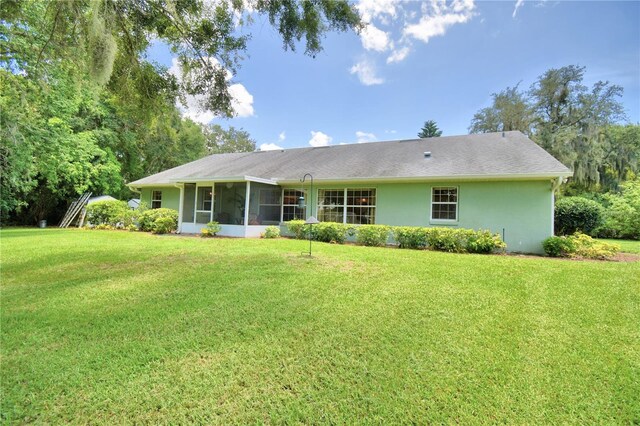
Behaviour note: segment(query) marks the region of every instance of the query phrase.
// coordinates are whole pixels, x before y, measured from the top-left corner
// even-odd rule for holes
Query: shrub
[[[582,257],[593,259],[600,259],[604,260],[609,259],[616,255],[620,250],[620,246],[616,245],[597,241],[587,235],[580,233],[576,233],[570,237],[573,241],[575,248],[575,255]]]
[[[104,224],[116,227],[126,228],[133,222],[134,216],[134,211],[130,209],[125,201],[111,200],[107,200],[105,201],[100,201],[87,205],[86,210],[86,221],[95,226]]]
[[[341,223],[327,222],[322,222],[312,227],[312,238],[317,241],[342,244],[345,242],[348,235],[353,235],[354,231],[353,227]]]
[[[392,230],[395,241],[397,242],[400,248],[419,249],[424,249],[427,245],[427,228],[413,227],[393,227]]]
[[[553,257],[569,257],[578,256],[593,259],[600,259],[604,260],[609,259],[616,255],[621,250],[618,245],[599,242],[587,235],[582,233],[576,233],[570,236],[550,237],[543,242],[543,246],[546,254]]]
[[[211,221],[207,223],[206,227],[201,229],[201,237],[211,237],[216,236],[218,232],[219,233],[221,229],[221,225],[216,221]]]
[[[603,225],[596,230],[596,234],[601,237],[616,238],[640,239],[640,179],[636,179],[625,183],[621,185],[621,192],[618,194],[607,194],[605,197],[608,207],[605,212],[605,220]]]
[[[172,217],[166,216],[161,216],[156,219],[153,223],[152,228],[152,233],[157,234],[165,234],[173,232],[177,229],[177,223]]]
[[[132,223],[133,224],[129,224],[126,228],[128,231],[133,232],[138,231],[138,227],[134,224]]]
[[[486,230],[480,230],[468,235],[466,246],[466,250],[471,253],[481,253],[485,254],[492,253],[496,251],[504,250],[507,244],[503,242],[499,234],[491,234],[491,232]]]
[[[94,227],[88,229],[99,230],[113,230],[117,229],[113,226],[108,224],[106,224],[102,223],[104,224],[99,224],[94,226]]]
[[[271,239],[280,237],[280,229],[276,226],[266,226],[265,231],[262,235],[263,238]]]
[[[305,220],[293,220],[286,223],[288,232],[295,236],[295,238],[299,239],[303,239],[308,238],[308,225],[305,225]]]
[[[362,225],[357,227],[355,231],[356,235],[356,243],[367,246],[385,246],[387,242],[389,234],[390,228],[389,226],[381,225]]]
[[[566,257],[570,256],[575,253],[575,245],[571,237],[561,236],[553,236],[549,237],[543,241],[543,248],[545,252],[548,256],[555,257]]]
[[[427,228],[427,244],[430,249],[441,251],[461,253],[466,252],[467,240],[475,231],[467,229],[441,228],[433,227],[435,228]]]
[[[603,223],[604,213],[603,207],[595,201],[580,197],[568,197],[558,200],[555,206],[555,226],[556,234],[561,235],[568,235],[577,232],[591,233],[599,226]]]
[[[160,208],[156,209],[152,209],[146,210],[141,213],[138,218],[138,225],[141,231],[149,232],[153,232],[153,227],[156,220],[160,218],[166,217],[172,219],[174,223],[174,229],[177,229],[178,213],[176,210],[165,208]]]

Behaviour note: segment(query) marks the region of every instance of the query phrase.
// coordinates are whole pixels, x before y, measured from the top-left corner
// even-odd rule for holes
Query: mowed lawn
[[[640,263],[593,262],[499,256],[466,255],[314,243],[314,258],[301,256],[308,243],[294,240],[205,239],[110,231],[11,229],[1,231],[1,418],[3,423],[259,423],[575,423],[636,423],[640,421]]]
[[[629,240],[607,239],[597,239],[600,241],[613,244],[620,246],[622,252],[630,253],[635,254],[640,254],[640,241],[635,240]]]

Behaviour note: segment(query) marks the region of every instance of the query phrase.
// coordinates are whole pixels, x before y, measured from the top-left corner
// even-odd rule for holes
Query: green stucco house
[[[179,233],[198,233],[208,221],[217,220],[222,226],[221,235],[256,238],[270,225],[283,225],[286,221],[314,216],[319,220],[356,224],[380,224],[410,226],[443,226],[489,230],[502,235],[511,252],[542,252],[541,242],[553,233],[554,192],[565,179],[572,175],[571,171],[523,134],[515,131],[508,132],[293,149],[213,155],[130,183],[128,187],[141,194],[141,200],[153,208],[165,207],[179,210]],[[302,185],[301,178],[308,172],[314,177],[313,195],[309,193],[309,179]],[[297,201],[304,195],[306,207],[300,208]]]

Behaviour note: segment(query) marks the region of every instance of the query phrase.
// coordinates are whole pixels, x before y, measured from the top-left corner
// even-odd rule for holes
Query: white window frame
[[[459,206],[460,192],[458,186],[432,186],[430,190],[430,208],[429,217],[430,223],[458,223],[459,219]],[[443,219],[433,218],[434,204],[442,204],[455,205],[455,219]],[[449,190],[453,189],[456,191],[456,201],[454,202],[446,201],[448,202],[434,202],[434,190]]]
[[[152,190],[151,193],[151,207],[152,209],[161,208],[162,206],[162,190]],[[157,202],[159,203],[159,207],[154,207],[154,203]],[[160,198],[155,198],[156,194],[157,193],[161,194],[160,195]]]
[[[281,199],[281,207],[280,222],[281,224],[285,222],[284,217],[284,207],[290,207],[299,208],[297,202],[298,198],[296,198],[296,204],[285,204],[285,200],[284,191],[295,191],[299,193],[301,192],[305,198],[305,205],[302,209],[303,211],[303,215],[302,220],[306,220],[307,216],[307,212],[306,209],[308,200],[307,196],[308,190],[302,190],[294,188],[282,188]]]
[[[378,221],[376,220],[377,212],[377,187],[349,187],[343,189],[343,204],[340,206],[343,208],[342,223],[347,225],[347,207],[369,207],[374,208],[373,223],[374,224]],[[358,190],[364,190],[375,191],[376,203],[375,205],[368,205],[364,206],[360,205],[348,205],[348,191],[356,191]],[[320,208],[319,197],[319,190],[330,191],[340,191],[340,189],[328,188],[319,188],[317,193],[316,214],[318,214]],[[359,225],[357,224],[351,224],[354,225]]]
[[[377,199],[377,188],[367,187],[361,188],[345,188],[344,198],[345,202],[344,211],[344,216],[343,223],[348,224],[347,219],[347,210],[349,207],[362,208],[373,208],[374,212],[371,225],[376,223]],[[348,191],[374,191],[374,196],[376,200],[376,204],[372,205],[351,205],[347,204],[348,202]],[[351,224],[354,225],[359,225],[357,224]]]

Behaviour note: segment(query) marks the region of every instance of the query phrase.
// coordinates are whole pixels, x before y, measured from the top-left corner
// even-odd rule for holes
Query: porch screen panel
[[[213,188],[210,186],[203,186],[197,188],[197,194],[196,217],[196,223],[205,224],[211,221],[211,217],[213,200]]]
[[[184,184],[183,211],[182,222],[193,223],[194,221],[194,213],[195,197],[196,193],[195,188],[196,188],[195,184]]]
[[[244,216],[246,192],[246,182],[227,182],[223,183],[216,183],[214,189],[214,196],[213,219],[221,224],[234,225],[242,225],[244,221]]]

